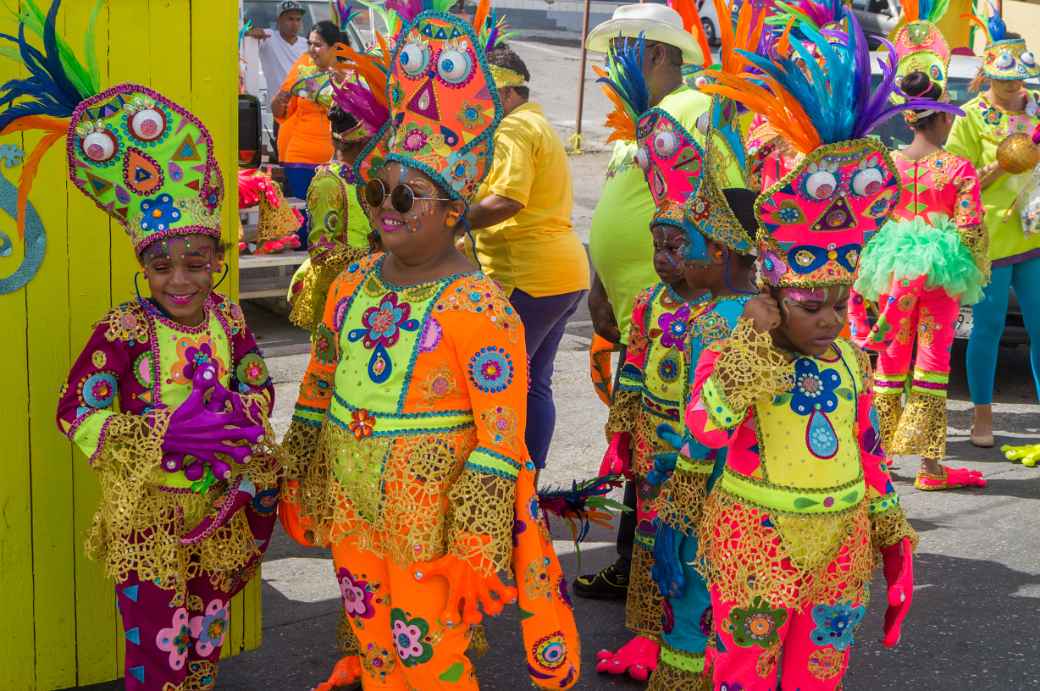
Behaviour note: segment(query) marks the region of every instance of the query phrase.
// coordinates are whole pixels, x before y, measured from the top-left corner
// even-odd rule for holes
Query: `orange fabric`
[[[611,355],[618,350],[618,346],[599,336],[594,334],[589,350],[590,370],[590,377],[597,395],[603,403],[609,407],[611,403],[613,384]]]
[[[294,96],[289,99],[286,116],[279,119],[278,147],[279,161],[286,163],[299,163],[320,164],[328,162],[332,158],[333,148],[331,137],[331,130],[327,115],[327,109],[308,99]],[[313,64],[309,54],[304,53],[294,64],[279,90],[288,92],[299,79],[299,67]]]
[[[580,677],[580,641],[567,591],[568,583],[553,548],[544,515],[536,509],[537,517],[532,518],[532,507],[537,507],[534,473],[525,467],[518,478],[516,501],[516,545],[514,551],[513,568],[517,582],[518,605],[521,611],[521,624],[530,680],[540,688],[572,688]]]
[[[405,568],[373,552],[361,548],[351,539],[333,544],[332,551],[348,621],[359,643],[362,685],[365,691],[396,691],[450,689],[457,690],[478,689],[472,665],[466,655],[472,629],[462,623],[448,628],[440,622],[447,598],[447,582],[442,578],[419,584],[410,568]]]

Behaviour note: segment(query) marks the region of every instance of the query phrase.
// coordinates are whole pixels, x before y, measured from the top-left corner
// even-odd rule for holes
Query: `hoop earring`
[[[212,291],[215,291],[224,281],[227,277],[229,272],[229,265],[224,261],[224,270],[222,275],[218,282],[213,286]]]
[[[138,281],[138,277],[142,275],[142,272],[138,271],[134,273],[133,281],[135,293],[138,300],[143,300],[139,288]]]

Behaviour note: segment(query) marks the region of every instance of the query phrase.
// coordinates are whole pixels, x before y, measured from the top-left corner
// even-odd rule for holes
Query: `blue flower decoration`
[[[836,371],[828,369],[821,372],[813,360],[806,358],[801,358],[795,362],[795,383],[790,404],[792,410],[800,415],[805,416],[815,411],[827,413],[833,412],[837,406],[837,397],[835,392],[840,384],[840,376]]]
[[[83,402],[92,409],[103,409],[111,407],[117,395],[118,385],[116,377],[108,372],[100,372],[89,376],[83,383],[81,389]]]
[[[509,354],[503,349],[491,346],[479,350],[469,362],[469,372],[471,380],[478,390],[487,393],[499,393],[505,390],[511,384],[514,373],[513,363]]]
[[[154,232],[167,230],[173,224],[180,220],[181,216],[180,210],[176,208],[172,198],[169,194],[164,193],[153,199],[143,199],[140,204],[142,215],[140,226],[143,231]]]
[[[839,651],[843,651],[854,643],[854,631],[864,617],[865,609],[862,605],[854,607],[849,603],[838,603],[833,606],[818,605],[813,608],[812,615],[816,627],[811,634],[812,641],[819,647],[830,645]]]

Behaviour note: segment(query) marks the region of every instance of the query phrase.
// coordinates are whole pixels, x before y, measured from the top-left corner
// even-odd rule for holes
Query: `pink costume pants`
[[[879,320],[868,330],[862,296],[854,293],[850,305],[855,337],[862,346],[880,352],[874,378],[875,405],[879,415],[884,448],[891,455],[918,455],[939,460],[945,456],[946,432],[946,397],[955,324],[959,311],[959,300],[940,288],[926,288],[926,275],[912,279],[900,279],[893,281],[890,293],[879,296]],[[902,401],[913,360],[913,372],[905,407]]]
[[[860,602],[839,602],[833,605],[817,604],[800,609],[773,608],[762,598],[743,603],[721,600],[718,588],[713,585],[711,589],[713,624],[716,634],[717,650],[712,663],[713,687],[717,689],[748,691],[775,691],[779,688],[801,691],[831,691],[838,688],[846,671],[856,628],[864,616],[865,608]]]

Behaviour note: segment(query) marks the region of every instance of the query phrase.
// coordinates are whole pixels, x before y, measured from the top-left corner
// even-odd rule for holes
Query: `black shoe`
[[[574,593],[581,598],[608,600],[626,598],[629,579],[627,571],[623,571],[616,562],[595,573],[581,576],[574,580]]]

